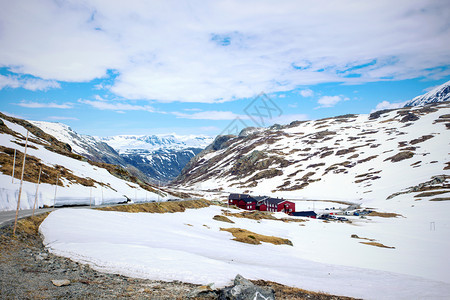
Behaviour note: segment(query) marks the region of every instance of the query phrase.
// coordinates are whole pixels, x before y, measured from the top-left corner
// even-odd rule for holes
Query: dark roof
[[[233,193],[229,195],[229,200],[237,200],[250,198],[250,195],[246,194],[241,194]]]
[[[254,198],[250,197],[248,198],[243,198],[239,200],[241,201],[245,201],[243,202],[250,203],[255,202],[255,203],[257,202]]]
[[[317,216],[317,214],[313,211],[301,211],[297,212],[292,212],[292,216]]]
[[[264,202],[267,204],[275,204],[277,205],[288,200],[283,199],[271,198],[267,198]],[[290,202],[289,200],[288,202]]]
[[[259,202],[265,200],[270,197],[266,196],[256,196],[251,198],[255,199],[258,203]]]

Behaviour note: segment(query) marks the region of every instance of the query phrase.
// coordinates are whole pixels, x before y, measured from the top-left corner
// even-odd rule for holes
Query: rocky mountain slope
[[[432,103],[450,101],[450,81],[447,82],[433,89],[427,93],[423,95],[418,96],[413,99],[409,101],[405,104],[405,107],[416,106],[421,106]]]
[[[55,137],[60,141],[70,145],[73,153],[83,156],[93,161],[119,165],[125,167],[127,163],[115,150],[106,143],[92,136],[79,134],[70,127],[62,123],[47,122],[41,121],[28,121],[32,124],[38,127],[47,133]]]
[[[412,191],[424,191],[417,197],[436,198],[450,198],[450,156],[449,152],[450,130],[450,102],[443,102],[421,107],[409,107],[393,110],[378,111],[369,115],[347,115],[312,121],[293,122],[285,126],[269,128],[249,134],[245,132],[239,136],[218,136],[214,143],[189,163],[175,182],[180,187],[202,190],[223,190],[229,192],[243,192],[255,194],[269,194],[297,199],[305,198],[320,199],[338,199],[354,201],[373,199],[385,199],[397,193]],[[428,189],[436,192],[427,194]]]
[[[22,197],[20,205],[21,209],[32,208],[37,199],[37,206],[93,204],[116,203],[131,200],[137,202],[173,198],[175,197],[141,181],[119,166],[91,161],[80,155],[73,153],[70,145],[51,135],[27,121],[0,114],[0,210],[16,209],[23,157],[27,133],[29,131]],[[39,176],[39,169],[42,169],[39,188],[36,186]],[[14,164],[14,155],[16,151],[16,160]],[[11,177],[14,169],[14,178]]]

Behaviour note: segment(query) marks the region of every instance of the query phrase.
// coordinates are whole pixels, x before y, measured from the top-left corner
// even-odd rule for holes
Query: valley
[[[273,282],[294,288],[364,299],[397,298],[434,298],[450,293],[449,264],[441,259],[450,251],[449,235],[450,175],[449,170],[450,102],[439,102],[418,106],[410,106],[363,115],[346,115],[318,120],[300,121],[263,128],[243,130],[238,136],[220,136],[214,140],[205,137],[117,136],[103,139],[80,135],[60,123],[29,122],[1,114],[1,210],[15,210],[25,143],[28,149],[20,209],[49,207],[80,206],[79,208],[59,208],[48,215],[39,227],[45,249],[58,257],[64,257],[96,272],[153,282],[179,281],[190,285],[189,290],[208,283],[210,296],[221,292],[237,274],[255,281]],[[261,201],[271,198],[295,204],[287,214],[263,202],[237,207],[228,202],[231,193],[250,194]],[[313,218],[293,216],[295,212],[314,212]],[[176,178],[161,188],[159,181],[167,182],[168,178]]]

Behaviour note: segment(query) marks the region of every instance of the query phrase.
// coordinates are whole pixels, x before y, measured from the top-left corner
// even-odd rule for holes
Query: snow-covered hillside
[[[115,150],[106,143],[103,142],[99,139],[92,136],[79,134],[67,125],[62,123],[38,121],[28,121],[32,124],[38,127],[47,133],[53,136],[62,142],[69,144],[72,148],[72,152],[83,156],[89,159],[97,162],[101,162],[119,165],[126,167],[126,162]]]
[[[405,104],[405,107],[414,106],[423,106],[427,104],[433,103],[440,102],[450,101],[450,81],[447,82],[435,88],[423,95],[415,97],[415,98],[409,101]]]
[[[49,206],[71,204],[98,204],[123,202],[129,199],[138,202],[162,199],[175,198],[167,194],[159,192],[154,188],[147,185],[141,186],[135,183],[119,178],[111,174],[113,173],[124,178],[130,177],[123,169],[110,165],[92,163],[78,155],[71,153],[69,145],[65,144],[25,121],[0,114],[0,181],[1,185],[0,192],[0,210],[11,210],[16,208],[17,203],[23,155],[27,130],[30,130],[22,195],[20,209],[32,208],[35,202],[39,169],[42,168],[41,181],[37,195],[37,205],[41,207],[45,205]],[[15,167],[15,180],[11,178],[13,164],[14,150],[18,151]],[[55,186],[58,178],[58,187]]]
[[[377,199],[384,200],[395,193],[409,191],[415,186],[432,181],[435,176],[446,175],[440,178],[442,187],[440,197],[450,197],[448,181],[450,174],[450,104],[446,102],[423,107],[411,107],[394,110],[376,112],[369,115],[349,115],[313,121],[295,122],[279,128],[269,129],[246,136],[233,136],[221,137],[219,146],[216,138],[215,146],[196,157],[185,169],[176,182],[179,186],[200,190],[221,189],[228,192],[244,192],[256,194],[265,194],[297,199],[307,198],[320,199],[330,199],[360,202]],[[423,197],[420,199],[430,199],[434,197]]]

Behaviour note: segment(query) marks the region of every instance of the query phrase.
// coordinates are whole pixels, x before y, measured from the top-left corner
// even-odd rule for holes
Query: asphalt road
[[[12,211],[0,211],[0,227],[2,227],[10,223],[14,223],[16,211],[14,210]],[[35,210],[35,214],[40,214],[62,208],[69,208],[67,207],[74,208],[91,208],[90,206],[86,205],[80,205],[78,206],[70,206],[51,208],[45,208],[37,209]],[[32,209],[29,209],[25,210],[19,210],[19,214],[18,219],[24,218],[32,215],[33,211]],[[104,207],[113,206],[124,205],[128,205],[126,204],[106,204],[104,205],[92,206],[92,208]]]
[[[5,225],[11,223],[9,222],[14,222],[15,218],[16,211],[12,211],[0,211],[0,227],[2,227]],[[27,217],[32,215],[33,211],[32,209],[29,209],[25,210],[19,210],[19,219],[22,218]],[[49,211],[53,211],[55,209],[53,208],[44,208],[42,209],[37,209],[35,210],[35,214],[41,214]]]

